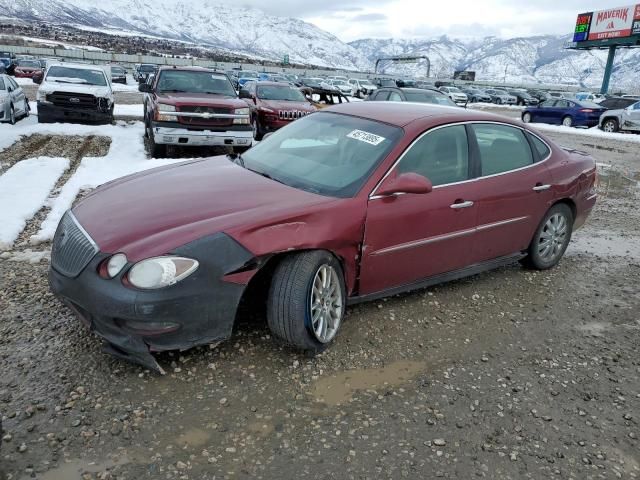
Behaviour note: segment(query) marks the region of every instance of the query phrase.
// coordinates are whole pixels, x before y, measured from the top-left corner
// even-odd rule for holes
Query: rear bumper
[[[196,129],[181,127],[178,123],[165,124],[158,122],[152,122],[155,143],[167,145],[204,146],[229,146],[248,147],[252,145],[253,137],[253,133],[250,126],[244,127],[240,129],[219,129],[205,130],[200,127]]]
[[[58,106],[47,103],[39,102],[37,104],[38,116],[48,121],[73,122],[109,123],[112,119],[112,114],[110,110],[106,111],[65,107]]]
[[[198,270],[186,279],[170,287],[147,291],[126,287],[122,284],[122,275],[131,267],[129,263],[117,277],[108,281],[98,275],[98,266],[110,255],[99,252],[76,278],[65,277],[52,266],[49,271],[49,281],[52,292],[76,314],[89,329],[105,340],[105,351],[123,359],[162,372],[151,352],[174,350],[185,350],[194,346],[219,342],[231,336],[238,306],[246,285],[222,281],[225,275],[241,268],[251,260],[252,254],[225,234],[216,234],[177,248],[173,253],[198,260],[200,264]],[[157,330],[159,325],[171,326],[171,331]]]

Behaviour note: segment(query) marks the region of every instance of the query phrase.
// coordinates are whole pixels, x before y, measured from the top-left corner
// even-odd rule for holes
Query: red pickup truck
[[[250,122],[250,110],[245,102],[239,98],[226,74],[199,67],[162,67],[149,83],[140,84],[139,90],[145,93],[144,106],[145,135],[148,140],[151,155],[156,158],[166,156],[166,145],[191,146],[225,146],[231,148],[236,152],[241,152],[251,147],[253,139],[253,134]]]

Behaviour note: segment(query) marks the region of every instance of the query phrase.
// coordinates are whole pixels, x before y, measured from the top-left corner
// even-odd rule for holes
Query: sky
[[[445,34],[455,38],[494,36],[508,38],[541,34],[572,34],[577,14],[585,12],[605,9],[634,3],[621,0],[603,0],[597,1],[567,0],[458,0],[451,2],[444,0],[328,0],[277,0],[268,3],[263,0],[225,0],[234,4],[258,8],[271,15],[296,17],[314,24],[347,42],[363,38],[428,38]]]

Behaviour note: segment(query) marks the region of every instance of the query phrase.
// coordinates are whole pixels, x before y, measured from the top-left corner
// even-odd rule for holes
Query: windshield
[[[257,97],[266,100],[278,100],[285,101],[306,102],[305,98],[299,90],[286,86],[259,86],[257,92]]]
[[[111,70],[112,74],[117,74],[122,75],[120,74],[125,74],[125,70],[121,67],[111,67]]]
[[[107,81],[104,72],[98,69],[83,69],[64,66],[52,66],[47,73],[46,80],[50,82],[77,84],[84,84],[98,86],[107,86]]]
[[[347,82],[340,80],[334,80],[333,83],[334,86],[343,86],[350,87],[350,86]]]
[[[450,92],[459,93],[463,93],[456,87],[446,87],[446,90]]]
[[[191,93],[214,94],[222,95],[230,97],[235,97],[236,93],[231,83],[225,75],[203,71],[177,70],[162,70],[157,83],[157,89],[158,93]]]
[[[17,65],[24,67],[37,68],[41,68],[40,62],[36,60],[20,60]]]
[[[412,102],[426,103],[433,104],[451,106],[457,106],[450,98],[445,95],[438,92],[430,91],[425,90],[421,92],[414,92],[404,91],[407,101]]]
[[[324,80],[320,79],[310,78],[303,78],[302,81],[303,84],[309,86],[316,87],[320,87],[320,83]]]
[[[138,70],[140,72],[146,73],[153,72],[157,70],[157,67],[154,65],[141,65]]]
[[[304,117],[277,131],[266,140],[254,146],[242,156],[245,167],[292,187],[327,196],[346,198],[354,196],[366,182],[372,172],[403,135],[402,129],[381,123],[355,117],[325,112],[320,112]]]
[[[243,71],[239,72],[240,79],[241,78],[258,78],[259,74],[255,71],[251,71],[247,70],[248,71]]]

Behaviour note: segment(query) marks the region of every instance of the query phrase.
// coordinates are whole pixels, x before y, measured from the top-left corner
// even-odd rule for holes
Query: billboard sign
[[[573,41],[576,42],[625,38],[634,35],[640,34],[640,4],[623,7],[619,7],[605,10],[584,13],[579,15],[576,24]]]

